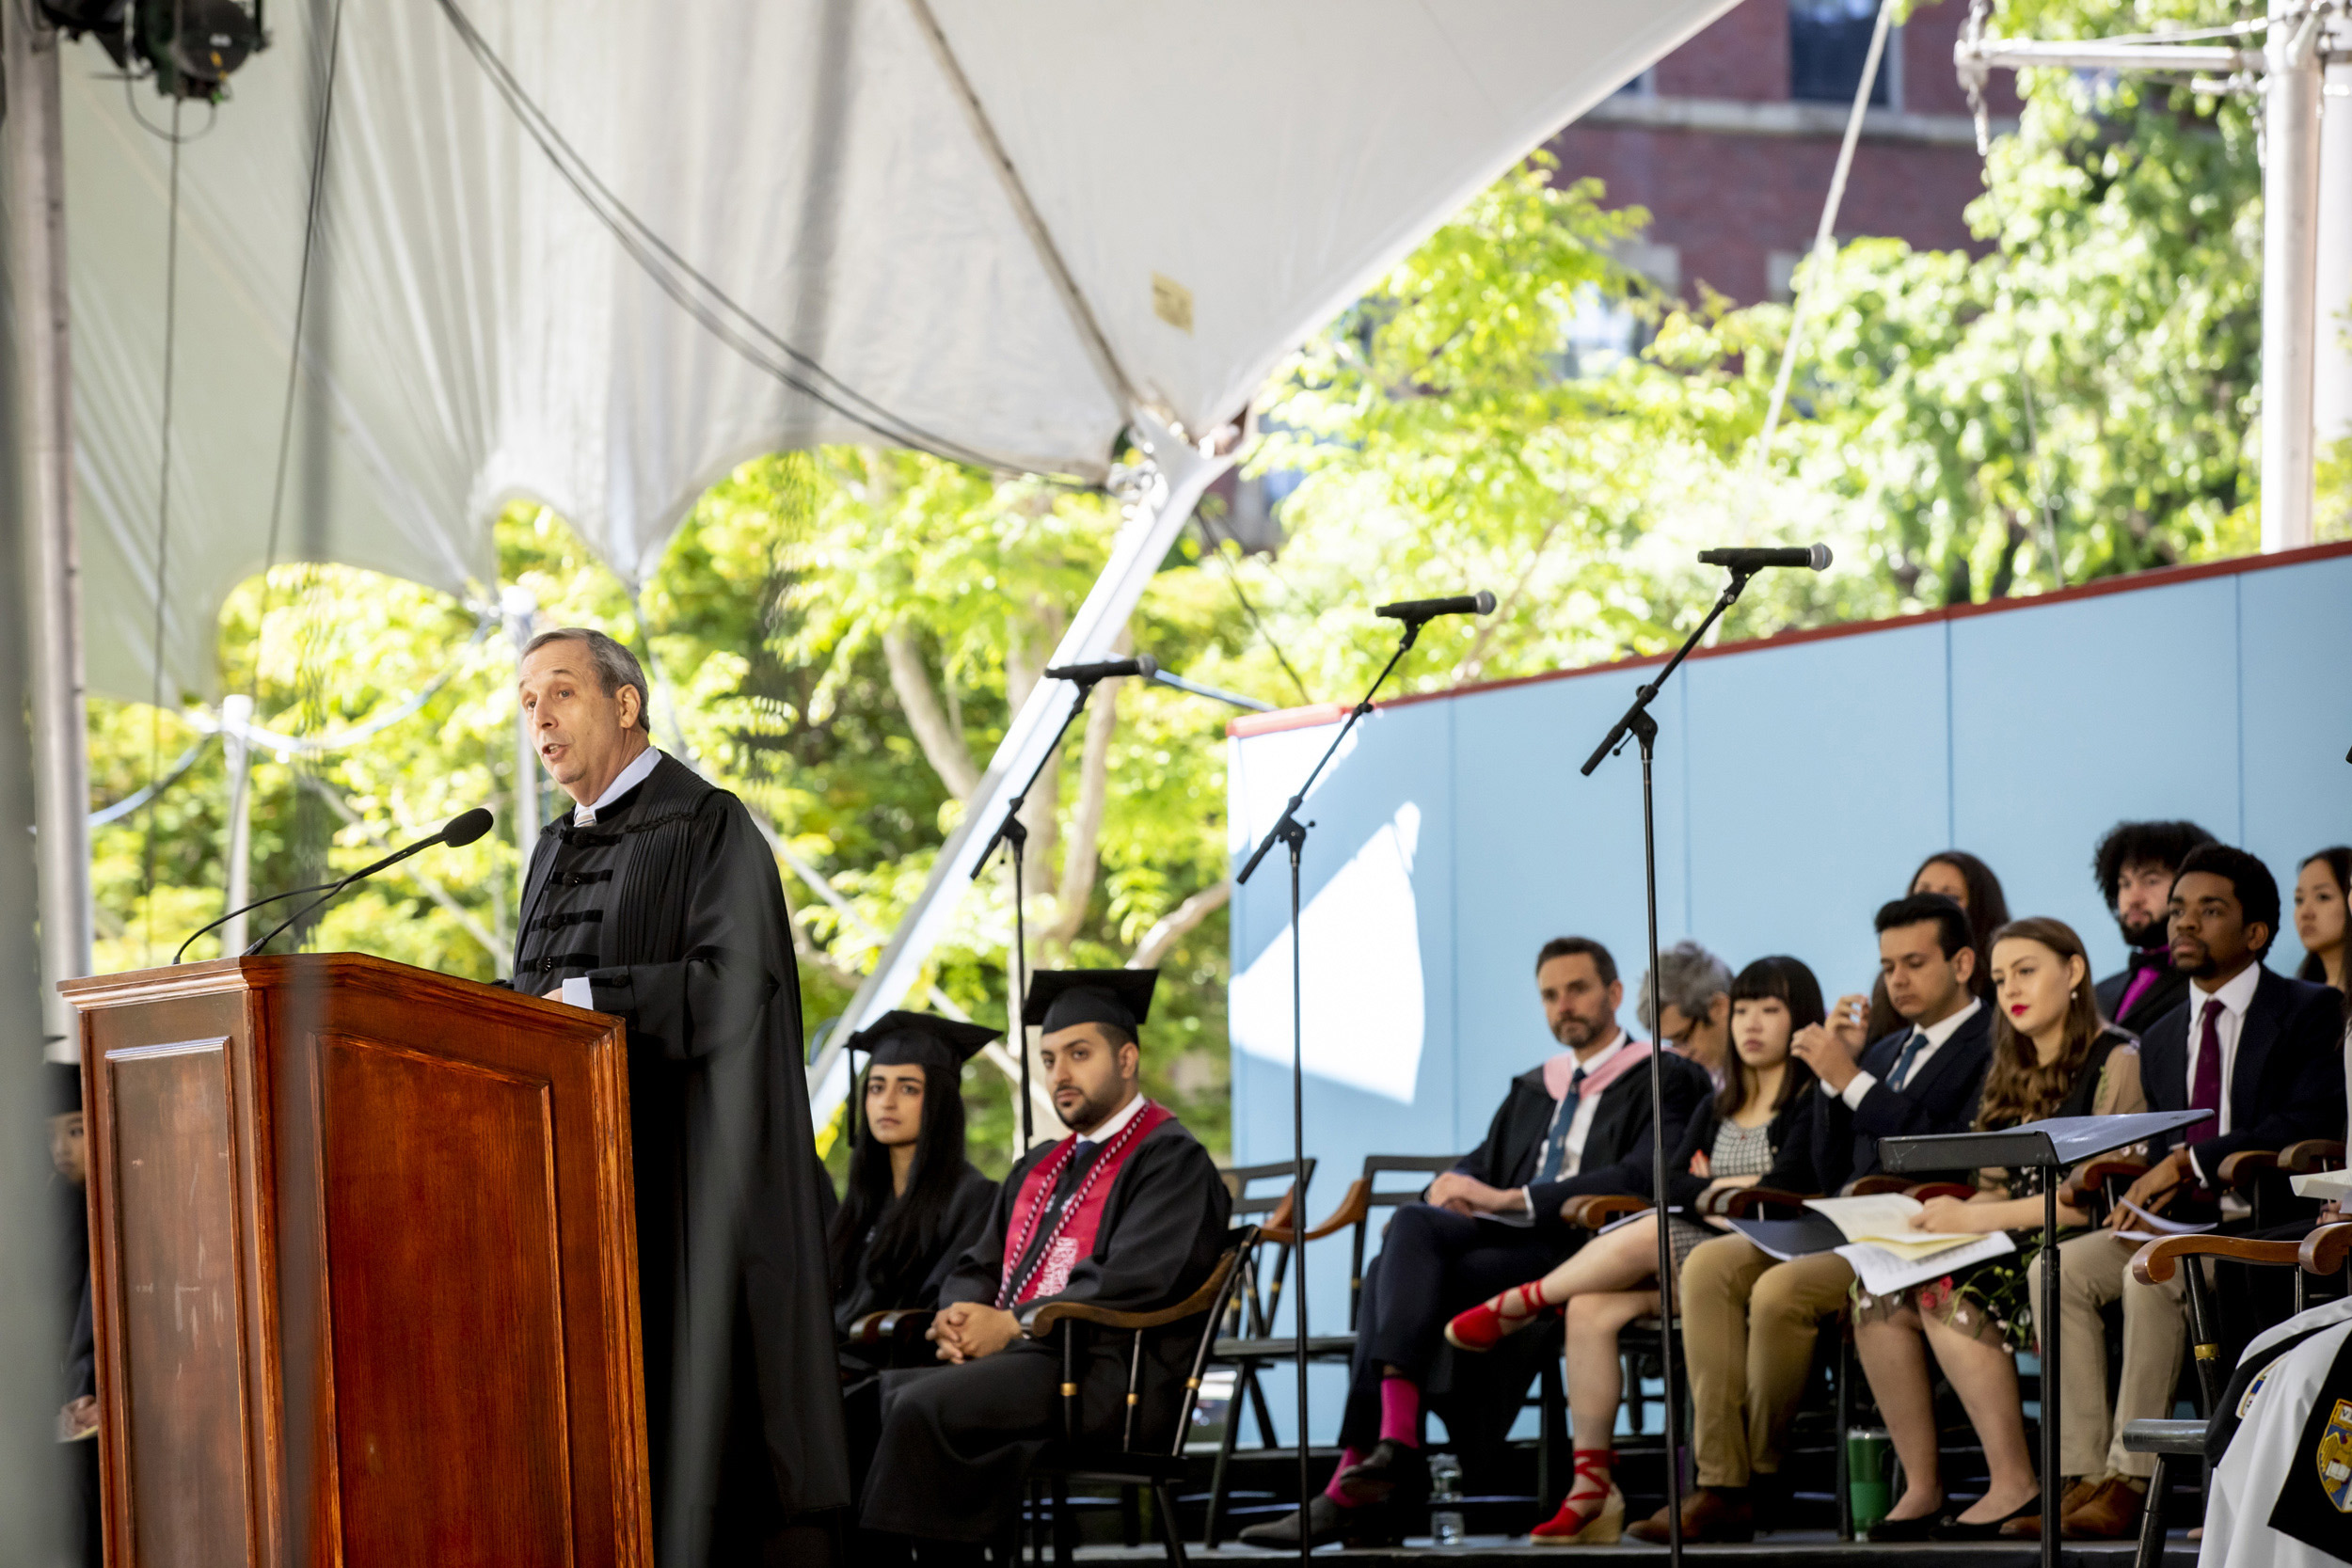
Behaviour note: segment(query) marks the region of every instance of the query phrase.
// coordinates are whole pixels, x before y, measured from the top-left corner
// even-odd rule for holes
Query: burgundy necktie
[[[2169,949],[2139,950],[2131,957],[2129,978],[2115,1011],[2116,1019],[2126,1016],[2143,996],[2153,990],[2170,965]]]
[[[2208,998],[2201,1008],[2200,1037],[2189,1108],[2213,1113],[2207,1118],[2192,1125],[2186,1132],[2185,1142],[2193,1144],[2219,1134],[2218,1112],[2222,1102],[2222,1051],[2217,1023],[2223,1006],[2217,998]]]

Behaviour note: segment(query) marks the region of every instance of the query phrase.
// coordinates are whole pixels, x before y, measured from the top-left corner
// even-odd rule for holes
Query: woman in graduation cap
[[[946,1365],[882,1374],[880,1441],[863,1495],[862,1522],[868,1530],[935,1543],[983,1544],[999,1537],[1016,1521],[1026,1471],[1059,1426],[1061,1355],[1053,1342],[1024,1338],[1021,1322],[1047,1300],[1085,1301],[1117,1310],[1151,1311],[1181,1301],[1212,1273],[1225,1242],[1232,1199],[1208,1153],[1173,1115],[1140,1093],[1140,1031],[1157,973],[1146,970],[1039,972],[1025,1003],[1024,1022],[1043,1024],[1040,1053],[1045,1085],[1071,1136],[1028,1151],[1001,1186],[982,1235],[944,1282],[930,1337]],[[1146,1333],[1136,1443],[1153,1448],[1171,1436],[1197,1321]],[[1078,1400],[1089,1434],[1118,1434],[1127,1398],[1125,1336],[1110,1336],[1089,1347]]]
[[[1001,1031],[915,1012],[893,1011],[849,1040],[847,1050],[869,1053],[844,1200],[829,1230],[836,1327],[845,1335],[859,1319],[872,1312],[933,1306],[943,1280],[986,1226],[996,1185],[967,1161],[960,1068]],[[845,1370],[856,1357],[845,1348]]]

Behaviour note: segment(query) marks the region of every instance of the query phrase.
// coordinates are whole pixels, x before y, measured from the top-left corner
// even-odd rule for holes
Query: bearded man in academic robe
[[[921,1541],[924,1563],[968,1554],[1005,1537],[1016,1522],[1028,1469],[1059,1429],[1061,1357],[1055,1342],[1024,1338],[1023,1320],[1050,1300],[1088,1301],[1115,1310],[1151,1311],[1182,1301],[1213,1273],[1226,1238],[1232,1201],[1209,1154],[1170,1113],[1141,1095],[1139,1027],[1148,1011],[1155,970],[1039,972],[1026,999],[1023,1021],[1043,1025],[1039,1060],[1057,1114],[1072,1136],[1032,1150],[1007,1176],[983,1233],[942,1288],[930,1337],[945,1366],[883,1373],[881,1437],[860,1506],[866,1530]],[[1154,1447],[1171,1439],[1198,1320],[1146,1333],[1137,1447]],[[1079,1400],[1084,1435],[1117,1442],[1125,1412],[1128,1337],[1118,1334],[1086,1345]]]
[[[825,1220],[832,1194],[816,1159],[805,1087],[800,998],[787,911],[773,858],[740,801],[650,745],[645,677],[628,651],[600,632],[570,627],[537,636],[526,648],[518,695],[540,762],[577,806],[545,829],[532,853],[517,929],[514,985],[626,1022],[643,1353],[655,1535],[660,1567],[831,1561],[850,1492],[826,1272]]]

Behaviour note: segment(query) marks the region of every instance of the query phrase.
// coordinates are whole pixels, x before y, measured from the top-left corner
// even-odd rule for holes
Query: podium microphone
[[[1106,678],[1127,676],[1150,679],[1157,673],[1159,667],[1155,659],[1147,654],[1126,658],[1051,667],[1042,672],[1047,678],[1066,680],[1076,684],[1089,686]]]
[[[437,832],[396,851],[332,883],[276,895],[245,907],[248,910],[307,892],[319,891],[322,895],[243,950],[242,956],[255,956],[272,940],[346,888],[426,849],[442,845],[460,847],[472,843],[489,831],[495,819],[488,809],[476,807],[454,817]],[[232,917],[239,910],[199,929],[189,941]]]
[[[1395,619],[1416,626],[1437,617],[1454,614],[1486,615],[1497,606],[1494,596],[1489,591],[1482,590],[1470,594],[1401,602],[1376,607],[1375,613],[1379,617]]]
[[[1826,569],[1832,563],[1833,554],[1826,546],[1816,544],[1808,546],[1767,547],[1730,547],[1702,550],[1696,558],[1703,564],[1726,567],[1749,573],[1767,568],[1786,567],[1819,571]]]

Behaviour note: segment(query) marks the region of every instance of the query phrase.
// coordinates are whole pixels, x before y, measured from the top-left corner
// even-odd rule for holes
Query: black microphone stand
[[[1009,800],[1004,818],[976,862],[971,879],[976,881],[986,870],[999,843],[1009,846],[1013,875],[1013,905],[1016,926],[1013,991],[1009,1001],[1008,1037],[1017,1044],[1020,1066],[1020,1100],[1021,1156],[1029,1152],[1033,1132],[1033,1101],[1031,1090],[1031,1053],[1023,1015],[1025,994],[1025,852],[1028,831],[1020,818],[1026,798],[1052,761],[1066,732],[1086,706],[1100,676],[1073,680],[1076,694],[1055,736],[1023,788]]]
[[[1658,723],[1648,709],[1669,679],[1716,621],[1736,602],[1753,571],[1736,566],[1708,613],[1654,679],[1637,689],[1634,701],[1581,768],[1587,777],[1630,736],[1638,743],[1641,760],[1647,927],[1649,1008],[1653,1035],[1660,1016],[1658,900],[1654,812],[1653,760]],[[1670,1220],[1666,1211],[1667,1156],[1664,1140],[1662,1040],[1653,1040],[1649,1067],[1653,1119],[1653,1186],[1661,1303],[1661,1360],[1669,1561],[1678,1567],[1682,1557],[1679,1407],[1676,1367],[1677,1297]]]
[[[1294,1182],[1292,1190],[1292,1229],[1295,1267],[1293,1275],[1299,1497],[1297,1516],[1300,1562],[1306,1562],[1313,1544],[1309,1519],[1311,1499],[1307,1367],[1308,1330],[1305,1237],[1308,1222],[1305,1208],[1306,1173],[1303,1129],[1303,1002],[1301,947],[1301,856],[1311,822],[1302,822],[1296,815],[1307,794],[1358,721],[1373,709],[1373,697],[1418,639],[1426,620],[1407,620],[1397,649],[1347,717],[1336,736],[1234,879],[1244,885],[1278,841],[1288,847],[1290,877],[1290,926],[1293,942],[1293,1002]]]

